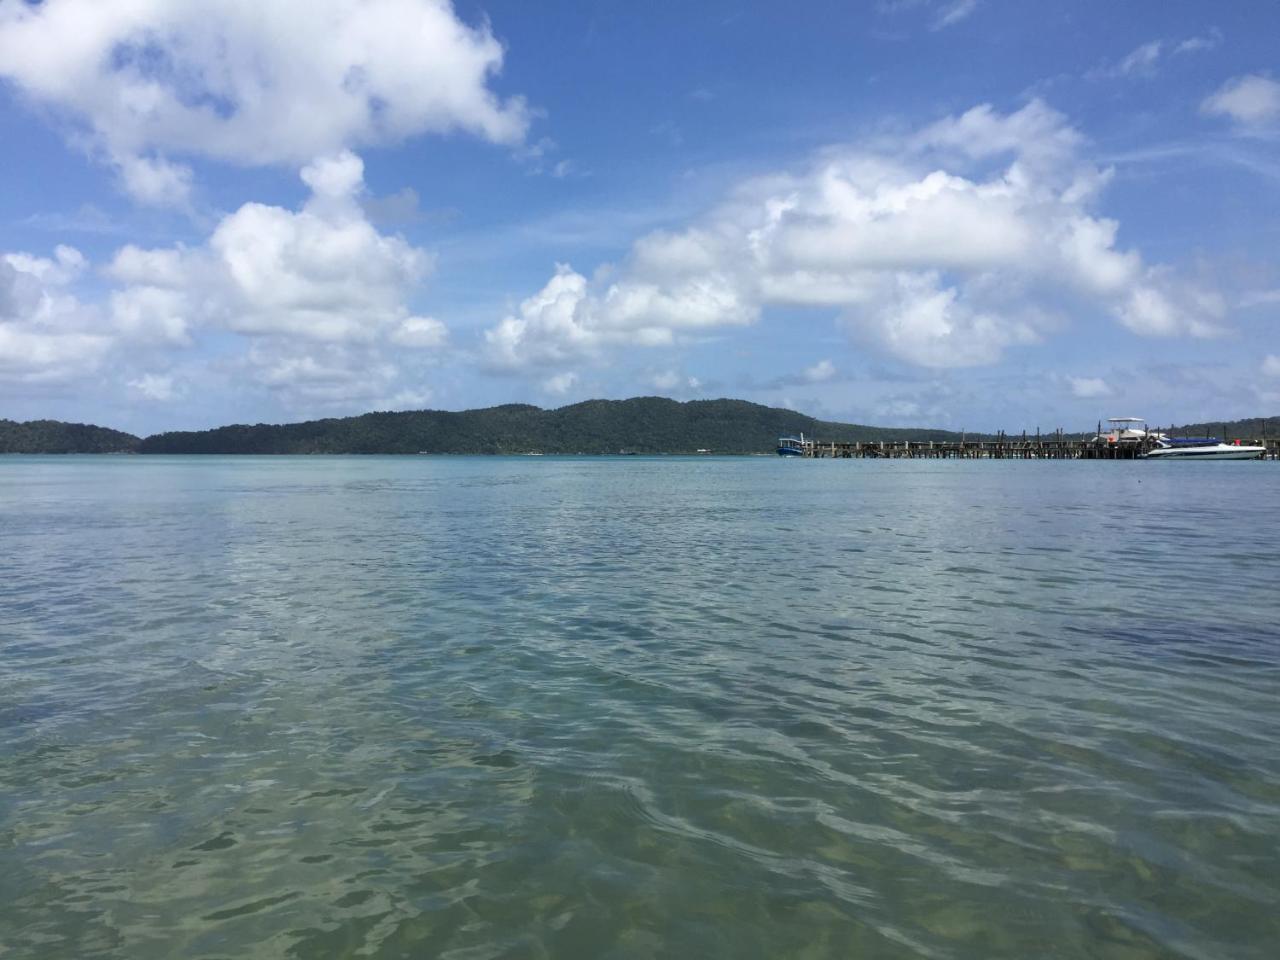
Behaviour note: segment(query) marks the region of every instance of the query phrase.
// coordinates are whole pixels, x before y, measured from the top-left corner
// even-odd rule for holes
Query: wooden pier
[[[1105,460],[1136,459],[1156,445],[1154,440],[1131,442],[1116,442],[1091,438],[1067,438],[1059,433],[1029,436],[1025,434],[1018,436],[1000,434],[993,438],[952,441],[804,441],[804,456],[814,458],[1033,459],[1101,459]],[[1266,447],[1262,460],[1280,460],[1280,439],[1241,439],[1239,443]]]

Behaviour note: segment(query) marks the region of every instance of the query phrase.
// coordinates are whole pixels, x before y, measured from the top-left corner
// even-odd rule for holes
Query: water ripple
[[[0,469],[0,955],[8,958],[317,957],[849,957],[1265,958],[1280,937],[1280,700],[1279,553],[1257,534],[1280,520],[1280,474],[1268,465],[1200,464],[1154,472],[1146,464],[545,458],[6,458]]]

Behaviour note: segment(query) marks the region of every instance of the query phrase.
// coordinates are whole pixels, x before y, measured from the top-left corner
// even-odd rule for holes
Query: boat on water
[[[786,436],[778,438],[776,451],[779,456],[788,457],[804,457],[811,452],[813,445],[813,439],[806,440],[802,432],[796,437]]]
[[[1093,441],[1121,445],[1140,444],[1152,440],[1160,443],[1164,438],[1164,434],[1149,430],[1145,420],[1141,418],[1131,417],[1113,417],[1106,420],[1110,427],[1105,431],[1101,431],[1093,437]]]
[[[1141,455],[1143,459],[1166,460],[1248,460],[1261,458],[1266,452],[1265,446],[1244,444],[1237,440],[1230,444],[1221,442],[1216,438],[1194,438],[1174,439],[1163,437],[1157,441],[1157,446]]]

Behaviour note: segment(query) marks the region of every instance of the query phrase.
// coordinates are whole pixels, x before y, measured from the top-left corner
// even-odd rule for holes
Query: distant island
[[[458,412],[430,410],[376,413],[287,424],[231,425],[208,430],[167,432],[143,438],[99,426],[44,420],[23,423],[0,419],[0,453],[277,454],[692,454],[704,451],[719,454],[771,453],[776,437],[801,433],[827,441],[958,440],[961,433],[937,429],[881,427],[819,420],[795,411],[731,399],[679,401],[654,396],[624,400],[592,400],[550,410],[520,403]],[[1280,417],[1178,427],[1178,431],[1248,437],[1280,434]],[[969,433],[972,440],[986,435]]]
[[[142,441],[137,437],[124,432],[98,426],[49,420],[22,422],[0,419],[0,454],[133,453]]]

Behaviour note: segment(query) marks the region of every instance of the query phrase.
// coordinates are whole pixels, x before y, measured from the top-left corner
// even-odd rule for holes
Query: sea
[[[1280,941],[1280,467],[1270,463],[856,460],[691,457],[0,457],[0,959],[193,958],[1016,958],[1272,960]]]

